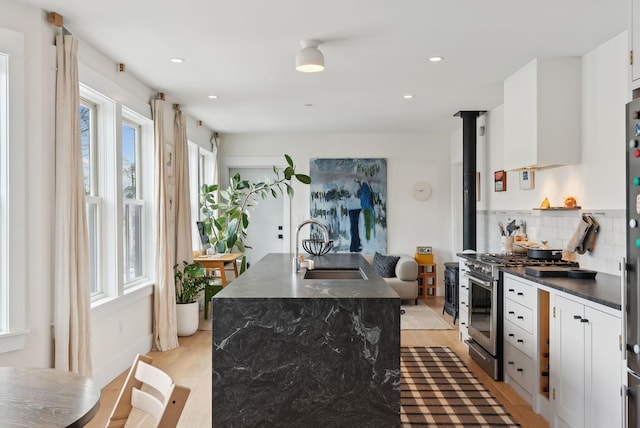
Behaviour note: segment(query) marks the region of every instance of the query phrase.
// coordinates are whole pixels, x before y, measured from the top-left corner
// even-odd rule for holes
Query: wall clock
[[[432,189],[428,182],[423,181],[419,181],[414,184],[413,189],[413,195],[416,200],[421,201],[425,201],[429,199],[432,193]]]

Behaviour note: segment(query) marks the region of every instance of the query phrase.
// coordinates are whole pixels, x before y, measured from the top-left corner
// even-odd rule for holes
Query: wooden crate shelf
[[[428,297],[436,297],[436,287],[437,283],[436,276],[436,263],[418,263],[418,295],[424,299]]]

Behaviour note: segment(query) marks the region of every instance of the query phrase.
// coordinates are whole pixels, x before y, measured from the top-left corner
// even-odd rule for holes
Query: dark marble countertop
[[[359,254],[329,254],[322,256],[309,256],[315,263],[315,269],[346,269],[361,268],[368,280],[345,280],[303,279],[306,269],[302,268],[299,273],[294,273],[292,267],[293,253],[270,253],[253,265],[246,271],[213,297],[218,298],[388,298],[399,299],[399,297],[377,273],[369,263]]]
[[[527,275],[524,267],[503,267],[502,271],[551,288],[559,290],[621,311],[621,285],[619,276],[598,272],[595,279],[578,279],[563,277],[539,277]],[[479,260],[482,254],[468,253],[458,253],[457,256],[471,260]]]
[[[619,310],[621,310],[621,281],[619,276],[598,272],[595,279],[577,279],[565,277],[538,277],[525,274],[525,268],[501,268],[502,271],[528,280],[555,289]]]

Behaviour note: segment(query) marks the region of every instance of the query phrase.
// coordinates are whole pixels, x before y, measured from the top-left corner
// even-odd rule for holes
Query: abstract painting
[[[327,227],[334,245],[334,252],[353,252],[371,254],[377,252],[386,253],[387,241],[386,197],[387,181],[386,159],[346,159],[311,159],[310,166],[311,186],[310,214],[312,219],[319,221]],[[312,237],[320,237],[315,228]]]

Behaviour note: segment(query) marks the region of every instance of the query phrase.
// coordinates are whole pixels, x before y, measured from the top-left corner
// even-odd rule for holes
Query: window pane
[[[92,295],[98,292],[98,283],[97,279],[98,263],[98,238],[97,234],[98,220],[98,204],[87,203],[87,212],[89,247],[90,281],[90,289]]]
[[[141,205],[124,203],[124,223],[123,227],[124,231],[124,280],[125,284],[142,277],[143,273],[142,264],[142,216],[143,206]]]
[[[91,193],[91,137],[92,134],[91,129],[91,109],[87,106],[80,104],[80,126],[82,149],[82,153],[84,177],[85,194],[90,195]]]
[[[122,129],[122,176],[123,198],[128,199],[133,199],[137,198],[136,173],[137,173],[136,152],[136,129],[128,124],[123,124]]]

